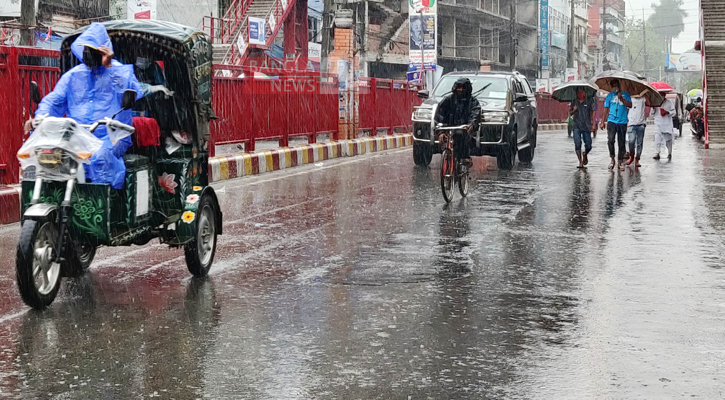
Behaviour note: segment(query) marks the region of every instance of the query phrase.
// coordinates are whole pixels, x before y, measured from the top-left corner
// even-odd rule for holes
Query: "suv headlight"
[[[418,108],[414,110],[413,115],[413,119],[415,120],[419,120],[430,121],[432,118],[432,109],[430,108]]]
[[[509,119],[509,113],[504,111],[501,111],[497,112],[484,112],[483,114],[483,118],[484,122],[495,122],[508,123]]]

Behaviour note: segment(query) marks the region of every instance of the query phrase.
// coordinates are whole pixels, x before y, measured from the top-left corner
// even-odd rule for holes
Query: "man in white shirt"
[[[654,157],[655,161],[660,159],[660,150],[663,143],[665,144],[668,151],[668,159],[672,159],[673,127],[673,117],[675,113],[675,107],[673,102],[669,99],[665,99],[661,106],[653,108],[655,129],[655,144],[657,153]],[[666,92],[661,92],[663,98],[666,94]]]
[[[646,99],[641,96],[633,97],[631,98],[632,106],[628,112],[628,122],[629,154],[629,158],[625,164],[630,165],[635,161],[635,167],[640,167],[640,159],[643,146],[646,123],[645,111],[646,103]]]

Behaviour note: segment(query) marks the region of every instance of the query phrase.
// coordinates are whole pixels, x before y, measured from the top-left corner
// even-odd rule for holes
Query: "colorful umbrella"
[[[674,88],[664,82],[654,82],[650,83],[650,85],[660,92],[669,92],[674,91]]]
[[[622,71],[609,70],[601,73],[593,77],[589,82],[595,84],[603,91],[611,92],[611,87],[610,83],[614,80],[618,80],[620,84],[620,89],[629,93],[633,96],[643,96],[648,100],[648,104],[654,107],[659,107],[665,98],[653,87],[634,74]]]
[[[688,92],[687,91],[687,96],[692,98],[703,97],[703,91],[700,89],[693,89]]]

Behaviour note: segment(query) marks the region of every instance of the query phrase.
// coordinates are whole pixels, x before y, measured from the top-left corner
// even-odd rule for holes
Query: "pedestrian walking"
[[[663,146],[664,143],[668,152],[667,158],[672,159],[673,129],[673,118],[675,111],[675,107],[673,103],[670,99],[666,99],[661,105],[662,106],[653,108],[654,118],[655,140],[656,154],[653,158],[659,161],[662,144]],[[660,92],[664,96],[665,93]]]
[[[577,88],[577,98],[571,101],[569,115],[572,120],[574,141],[576,154],[579,161],[578,168],[584,168],[588,163],[588,154],[592,148],[592,140],[591,133],[596,130],[595,114],[596,110],[596,103],[592,95],[587,98],[587,93],[584,87]],[[584,150],[582,153],[582,141],[584,144]]]
[[[640,167],[640,160],[643,147],[646,124],[645,107],[646,109],[646,99],[640,96],[636,96],[631,99],[632,106],[629,110],[628,115],[628,128],[629,150],[629,158],[625,164],[630,165],[634,162],[636,167]]]
[[[628,115],[628,109],[632,106],[630,93],[620,90],[619,81],[615,79],[610,81],[611,91],[605,100],[604,109],[601,125],[601,129],[605,129],[605,120],[608,137],[608,145],[611,161],[608,169],[612,170],[615,166],[615,150],[614,145],[616,140],[618,147],[617,157],[619,170],[624,170],[624,156],[626,151],[625,138],[627,129]]]

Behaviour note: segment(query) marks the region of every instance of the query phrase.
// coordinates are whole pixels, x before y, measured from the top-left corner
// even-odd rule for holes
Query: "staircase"
[[[721,0],[702,0],[701,3],[704,32],[703,45],[705,56],[704,62],[706,101],[706,115],[709,143],[711,147],[725,148],[725,3]]]
[[[213,63],[232,65],[242,65],[245,59],[255,46],[249,46],[248,37],[248,20],[250,16],[265,19],[266,39],[265,47],[270,47],[289,12],[295,5],[295,0],[286,0],[286,8],[283,8],[283,0],[234,0],[223,18],[223,25],[220,44],[214,44]],[[248,45],[244,54],[240,54],[237,45],[239,35],[243,35],[244,41]],[[273,15],[275,24],[273,30],[269,23]]]

